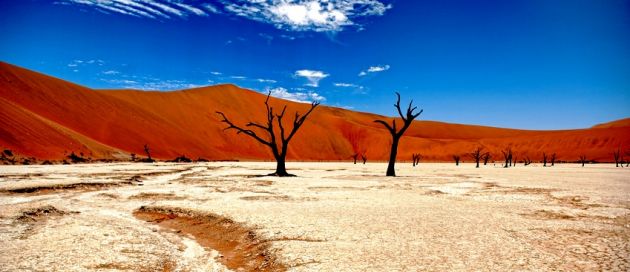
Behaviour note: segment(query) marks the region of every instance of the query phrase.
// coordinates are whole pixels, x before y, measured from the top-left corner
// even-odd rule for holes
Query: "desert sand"
[[[187,164],[111,164],[0,166],[0,271],[7,271],[325,271],[600,271],[628,271],[630,267],[630,169],[607,164],[580,166],[566,163],[544,168],[537,164],[504,169],[497,164],[475,169],[472,164],[422,164],[398,163],[398,178],[384,177],[385,164],[317,163],[290,162],[287,169],[298,177],[282,178],[263,176],[273,171],[274,164],[261,162],[224,162]]]
[[[47,160],[64,160],[70,152],[84,153],[86,158],[128,160],[131,153],[144,157],[143,145],[149,144],[154,158],[168,160],[183,155],[194,160],[200,157],[210,160],[270,160],[274,158],[267,148],[249,137],[237,137],[233,131],[222,131],[226,127],[215,111],[222,111],[237,124],[265,120],[266,112],[264,106],[265,94],[228,84],[165,92],[128,90],[95,90],[9,64],[0,61],[0,149],[9,149],[21,156]],[[481,145],[496,158],[501,157],[501,150],[511,147],[519,159],[529,157],[533,160],[542,160],[543,151],[548,154],[557,153],[558,160],[576,162],[580,155],[601,162],[612,162],[612,151],[619,149],[626,151],[630,145],[630,118],[600,125],[594,128],[548,131],[523,130],[427,121],[431,113],[425,113],[414,122],[400,142],[399,159],[411,159],[411,153],[421,153],[424,161],[450,161],[452,155],[469,153]],[[347,160],[355,153],[366,154],[369,161],[388,160],[391,136],[381,124],[373,123],[375,119],[392,120],[388,117],[321,105],[315,110],[291,142],[287,155],[289,159],[304,161],[330,161]],[[287,116],[293,116],[295,111],[303,113],[310,107],[306,104],[272,98],[270,103],[278,109],[287,104]],[[412,99],[422,108],[422,97],[403,97],[403,105]],[[394,105],[395,97],[392,92],[392,101],[383,101]],[[392,105],[392,116],[397,113]],[[495,105],[480,105],[481,108]]]

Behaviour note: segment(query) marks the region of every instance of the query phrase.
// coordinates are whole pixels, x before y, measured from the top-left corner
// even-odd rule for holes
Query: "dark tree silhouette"
[[[547,155],[544,151],[543,153],[543,167],[546,167],[547,161]]]
[[[580,155],[579,163],[580,162],[582,166],[583,168],[584,166],[587,161],[586,156],[584,155]]]
[[[419,164],[420,161],[422,156],[421,155],[420,153],[413,153],[412,156],[412,164],[414,167]]]
[[[453,155],[452,157],[456,164],[456,166],[458,166],[460,162],[461,156],[457,155]]]
[[[479,168],[480,160],[484,158],[488,153],[482,153],[483,149],[483,147],[479,147],[471,153],[470,154],[471,156],[474,160],[476,164],[476,168]]]
[[[148,158],[141,160],[144,162],[154,162],[154,160],[152,159],[150,151],[151,151],[148,145],[149,144],[145,144],[144,146],[144,150],[147,157]]]
[[[354,164],[358,163],[357,162],[357,160],[359,155],[360,154],[356,153],[352,155],[353,161],[354,159]]]
[[[366,164],[367,160],[366,154],[362,154],[361,156],[363,164]]]
[[[555,165],[556,157],[556,153],[553,153],[550,160],[551,164],[551,166],[554,166]]]
[[[252,130],[240,127],[231,122],[225,115],[224,113],[217,111],[216,113],[220,115],[223,118],[221,122],[225,123],[229,126],[223,130],[235,129],[238,135],[242,133],[249,136],[264,145],[270,148],[277,163],[276,172],[269,175],[272,175],[282,177],[295,176],[287,173],[285,164],[288,147],[289,142],[295,135],[310,114],[319,104],[319,102],[312,102],[310,108],[305,114],[301,115],[296,112],[293,122],[293,127],[287,136],[285,133],[285,129],[282,120],[286,111],[287,106],[285,105],[280,114],[274,114],[273,109],[269,104],[269,100],[271,92],[270,91],[264,103],[267,111],[267,123],[263,125],[263,124],[252,122],[247,123],[244,127],[252,127],[264,131],[268,136],[268,140],[260,137]],[[274,128],[274,120],[276,120],[279,130],[279,135],[276,135]]]
[[[504,168],[508,168],[512,163],[512,152],[511,148],[506,148],[508,149],[504,150],[501,151],[504,157],[505,163]]]
[[[512,166],[515,167],[516,167],[517,163],[516,155],[513,155],[513,162]]]
[[[77,155],[72,151],[70,155],[67,156],[67,158],[71,160],[72,163],[82,163],[87,161],[88,160],[83,157],[83,153],[79,153],[82,155],[80,156]]]
[[[531,164],[532,162],[532,160],[528,157],[527,156],[524,160],[524,166],[527,166]]]
[[[403,127],[397,131],[396,120],[392,120],[392,126],[385,121],[381,120],[376,120],[373,122],[379,123],[386,127],[392,136],[392,142],[388,167],[386,172],[386,176],[395,176],[395,163],[397,155],[397,151],[400,139],[412,123],[414,119],[418,117],[423,111],[422,109],[417,113],[413,114],[417,107],[412,107],[413,100],[411,100],[407,109],[406,114],[403,113],[400,107],[400,94],[396,92],[397,97],[397,101],[394,105],[403,121]]]
[[[132,162],[135,161],[136,161],[136,154],[135,153],[131,153],[130,156],[132,158],[130,158]]]
[[[487,165],[488,162],[491,157],[491,154],[489,152],[485,152],[487,153],[484,153],[483,158],[483,164],[486,165]]]
[[[627,150],[625,153],[626,156],[630,156],[630,150]],[[629,167],[630,165],[630,160],[626,161],[626,167]]]
[[[614,160],[615,160],[616,167],[619,167],[619,165],[621,161],[622,160],[621,155],[620,149],[615,150],[617,151],[613,151]],[[621,163],[621,167],[623,167],[623,163]]]

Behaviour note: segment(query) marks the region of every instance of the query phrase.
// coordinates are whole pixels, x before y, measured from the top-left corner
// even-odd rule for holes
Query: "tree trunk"
[[[480,164],[479,166],[479,159],[477,159],[476,162],[476,168],[479,168]]]
[[[395,171],[395,163],[397,155],[397,151],[399,140],[400,139],[394,137],[391,149],[390,155],[386,176],[396,176]]]
[[[287,172],[286,169],[285,162],[286,160],[284,156],[281,156],[277,158],[277,163],[276,172],[271,175],[273,175],[281,177],[292,176],[292,175]]]

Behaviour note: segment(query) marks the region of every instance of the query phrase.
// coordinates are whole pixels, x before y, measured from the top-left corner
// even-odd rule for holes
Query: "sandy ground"
[[[630,169],[622,169],[609,165],[560,165],[544,168],[538,165],[506,169],[489,165],[476,170],[472,164],[421,164],[414,168],[408,163],[398,163],[397,178],[384,178],[385,164],[354,165],[349,163],[288,163],[289,171],[299,177],[281,178],[262,176],[273,171],[273,163],[224,163],[160,164],[107,164],[32,166],[0,166],[0,271],[224,271],[235,270],[346,271],[531,271],[552,270],[571,271],[630,271]]]

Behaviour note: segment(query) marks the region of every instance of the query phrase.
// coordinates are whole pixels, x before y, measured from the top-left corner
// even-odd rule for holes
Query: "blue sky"
[[[197,0],[54,0],[24,0],[20,1],[0,1],[0,60],[8,62],[94,88],[128,88],[169,90],[225,83],[229,83],[294,100],[322,100],[323,104],[393,116],[394,91],[399,91],[405,101],[412,98],[425,111],[419,119],[531,129],[556,129],[588,127],[594,124],[630,116],[630,1],[613,0],[571,1],[525,0],[469,1],[436,0],[430,1],[400,0]]]

